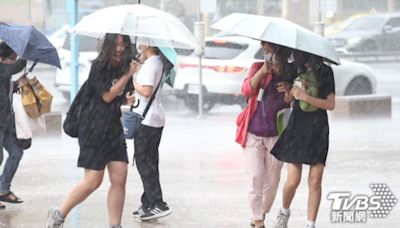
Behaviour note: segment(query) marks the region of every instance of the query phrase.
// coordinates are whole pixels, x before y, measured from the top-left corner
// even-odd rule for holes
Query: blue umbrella
[[[39,62],[55,66],[61,69],[61,66],[58,54],[56,49],[49,41],[44,34],[39,31],[33,26],[19,25],[4,23],[0,22],[0,39],[4,41],[9,46],[23,59],[34,61],[34,63],[30,70],[31,71],[38,61]]]

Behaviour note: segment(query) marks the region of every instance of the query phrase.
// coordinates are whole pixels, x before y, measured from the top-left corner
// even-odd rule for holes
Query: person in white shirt
[[[143,64],[134,79],[135,98],[140,101],[138,107],[132,110],[135,112],[142,115],[147,106],[152,95],[156,92],[155,97],[145,117],[141,123],[134,141],[134,159],[143,184],[144,191],[141,197],[141,205],[138,210],[133,212],[133,216],[145,220],[149,220],[169,215],[171,211],[166,202],[163,201],[161,186],[160,185],[159,170],[158,166],[159,162],[159,146],[165,122],[165,116],[161,102],[160,92],[162,83],[161,81],[165,71],[165,58],[157,47],[150,46],[142,43],[139,47],[145,60]]]

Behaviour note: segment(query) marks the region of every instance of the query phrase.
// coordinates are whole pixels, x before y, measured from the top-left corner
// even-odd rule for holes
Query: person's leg
[[[310,168],[308,180],[309,189],[308,208],[308,220],[314,222],[316,221],[317,216],[321,199],[321,192],[322,192],[321,188],[322,176],[323,178],[324,165],[319,163],[315,165],[312,165]]]
[[[248,198],[250,206],[252,213],[252,219],[255,225],[259,225],[259,223],[263,223],[264,216],[264,212],[262,207],[263,197],[263,189],[266,171],[265,164],[265,153],[266,149],[263,143],[263,138],[254,135],[249,133],[247,136],[246,146],[243,151],[244,155],[247,173],[249,181],[249,187]]]
[[[2,165],[3,159],[3,144],[5,132],[4,131],[1,127],[0,129],[0,166]],[[0,209],[5,209],[5,205],[3,205],[0,201]]]
[[[60,210],[61,215],[64,219],[74,207],[85,200],[88,196],[100,186],[103,180],[104,170],[93,170],[85,169],[84,174],[84,179],[79,182],[68,194],[61,205]]]
[[[146,177],[148,172],[149,166],[148,162],[149,158],[149,153],[148,155],[147,150],[149,143],[149,139],[147,129],[142,125],[139,126],[138,132],[134,141],[134,162],[136,165],[137,169],[142,181],[143,187],[143,192],[141,196],[141,201],[142,205],[141,207],[145,210],[149,208],[150,204],[148,200],[147,200],[145,184],[146,180],[145,175]]]
[[[122,215],[124,206],[125,198],[125,188],[127,175],[128,171],[126,162],[115,161],[108,163],[107,167],[111,184],[110,188],[108,192],[107,204],[108,208],[109,224],[112,225],[120,225],[121,223]]]
[[[274,228],[287,228],[288,221],[290,216],[290,206],[295,194],[297,188],[301,180],[302,164],[296,164],[288,163],[287,165],[288,167],[287,180],[284,186],[283,193],[283,206],[279,212],[277,218]]]
[[[5,133],[4,129],[0,128],[0,166],[2,165],[3,159],[3,148],[4,144],[3,144]]]
[[[296,192],[296,191],[301,179],[302,168],[302,164],[296,164],[288,163],[287,165],[288,167],[287,180],[284,186],[283,193],[283,208],[288,209],[289,209],[292,201]]]
[[[264,140],[267,149],[265,153],[265,157],[266,171],[264,184],[263,191],[263,208],[264,214],[268,214],[271,208],[274,201],[279,184],[281,174],[281,170],[283,163],[277,159],[270,153],[278,138],[279,137],[269,137]]]
[[[3,145],[9,154],[9,156],[5,164],[3,172],[0,178],[0,195],[4,195],[10,192],[11,183],[16,172],[23,154],[23,150],[18,146],[15,131],[5,131],[5,133],[3,141]],[[11,200],[16,199],[16,196],[12,194],[9,197]]]
[[[142,125],[141,125],[136,139],[135,140],[135,162],[143,184],[144,192],[141,199],[142,201],[142,205],[148,208],[153,207],[157,203],[161,203],[163,202],[161,189],[159,177],[159,168],[158,170],[159,155],[158,148],[160,143],[162,132],[162,128],[154,128]]]

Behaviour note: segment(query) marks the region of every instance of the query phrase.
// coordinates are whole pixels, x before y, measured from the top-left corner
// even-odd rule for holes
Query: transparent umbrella
[[[303,27],[282,18],[237,13],[233,13],[221,19],[211,26],[214,28],[230,33],[249,37],[254,39],[261,40],[277,44],[306,52],[320,56],[334,63],[339,64],[340,61],[334,48],[330,42],[325,38]]]
[[[97,11],[85,17],[72,28],[72,32],[80,34],[99,38],[106,33],[114,33],[128,35],[132,37],[148,38],[157,43],[164,44],[170,47],[188,49],[200,48],[200,45],[190,31],[179,19],[172,15],[154,8],[138,4],[134,4],[132,5],[123,5],[108,7]]]

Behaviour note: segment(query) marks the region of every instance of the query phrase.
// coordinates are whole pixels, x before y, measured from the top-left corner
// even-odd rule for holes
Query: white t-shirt
[[[152,86],[154,91],[157,87],[162,77],[163,63],[160,56],[154,55],[145,60],[144,64],[141,67],[134,79],[138,84],[145,86]],[[147,113],[145,118],[142,122],[142,124],[147,126],[159,128],[164,126],[165,122],[165,116],[161,102],[160,96],[161,86],[158,89],[157,93]],[[139,106],[132,111],[136,112],[142,115],[150,99],[145,97],[141,95],[135,90],[135,97],[140,100]]]

